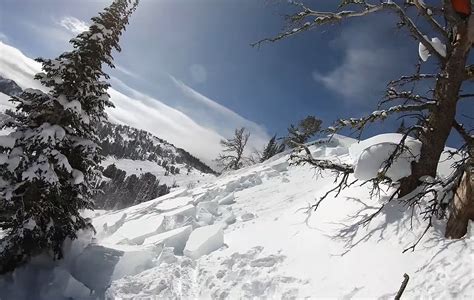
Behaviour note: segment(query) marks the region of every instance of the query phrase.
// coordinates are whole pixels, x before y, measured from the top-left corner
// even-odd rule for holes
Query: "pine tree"
[[[297,126],[295,126],[292,123],[288,129],[288,136],[285,141],[289,148],[294,148],[304,143],[308,142],[308,140],[319,132],[321,127],[322,121],[314,116],[308,116],[301,120],[300,120]]]
[[[241,168],[248,162],[248,158],[244,157],[244,151],[250,135],[250,133],[245,131],[244,127],[239,129],[235,129],[234,137],[226,140],[221,140],[220,143],[224,148],[223,153],[219,155],[216,161],[218,165],[223,167],[223,170],[237,170]]]
[[[61,55],[55,59],[36,59],[43,64],[43,72],[34,76],[50,91],[46,93],[28,88],[19,96],[11,99],[18,103],[19,116],[8,125],[15,128],[13,133],[0,139],[0,212],[0,228],[6,232],[6,236],[0,241],[0,274],[12,271],[32,257],[41,253],[50,253],[56,260],[62,257],[62,244],[67,239],[74,239],[78,230],[92,228],[90,220],[81,216],[80,211],[86,209],[93,209],[92,195],[96,192],[94,188],[100,175],[98,167],[103,157],[99,154],[96,135],[98,123],[106,119],[105,107],[112,106],[107,90],[110,85],[101,79],[109,79],[108,75],[102,70],[103,63],[114,68],[111,53],[113,49],[120,51],[119,38],[128,23],[129,16],[136,8],[139,0],[116,0],[96,17],[92,18],[92,24],[89,29],[70,41],[74,49]]]
[[[285,145],[283,144],[279,144],[277,141],[276,135],[274,135],[265,147],[263,151],[262,155],[259,162],[263,162],[267,160],[275,155],[284,151]]]

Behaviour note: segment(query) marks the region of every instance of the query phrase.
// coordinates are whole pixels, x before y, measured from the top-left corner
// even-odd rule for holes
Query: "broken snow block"
[[[197,204],[197,209],[198,211],[203,210],[205,210],[213,215],[218,215],[218,205],[217,201],[204,201],[206,202],[201,202]]]
[[[241,216],[242,221],[248,221],[254,219],[256,216],[252,213],[246,213]]]
[[[235,203],[235,197],[234,193],[231,193],[218,201],[219,205],[229,205]]]
[[[280,175],[280,172],[273,169],[271,169],[265,173],[266,177],[269,178],[276,177]]]
[[[162,225],[164,219],[163,215],[155,214],[150,214],[137,219],[132,220],[124,223],[115,233],[108,237],[104,239],[104,244],[123,244],[138,245],[142,244],[144,240],[148,237],[156,234],[163,231],[163,223]]]
[[[326,148],[326,156],[339,156],[345,154],[346,154],[349,152],[348,148],[339,146],[336,147]]]
[[[177,258],[174,253],[175,249],[173,248],[165,247],[161,253],[157,261],[157,264],[165,263],[169,264],[173,263],[177,261]]]
[[[194,216],[196,212],[196,209],[194,205],[190,204],[179,208],[169,211],[163,213],[162,215],[167,216],[173,216],[177,215],[189,217],[190,216]]]
[[[200,225],[201,226],[212,225],[214,222],[214,216],[209,212],[205,209],[201,208],[202,209],[199,209],[196,217],[198,222]]]
[[[191,258],[196,259],[204,255],[207,255],[223,246],[224,242],[224,238],[223,231],[221,225],[218,224],[214,225],[206,226],[195,229],[191,234],[186,244],[184,251],[184,255]]]
[[[128,276],[132,276],[142,272],[154,266],[154,262],[156,258],[160,255],[164,245],[141,245],[140,246],[118,245],[112,246],[117,250],[123,252],[122,258],[121,256],[115,268],[112,276],[112,280],[116,280],[123,277]]]
[[[284,162],[277,164],[276,164],[271,167],[275,170],[279,172],[287,171],[288,169],[289,163],[285,161],[286,162]]]
[[[235,180],[227,183],[225,187],[225,192],[231,193],[232,192],[236,191],[241,190],[241,182],[239,180]]]
[[[91,244],[85,248],[83,252],[75,259],[74,263],[70,269],[70,274],[78,281],[91,290],[99,294],[103,294],[112,281],[112,275],[116,266],[120,259],[124,254],[125,252],[114,249],[108,248],[95,244]]]
[[[196,207],[191,204],[162,214],[164,218],[162,225],[159,231],[160,233],[176,229],[184,226],[190,224],[193,219],[195,218],[196,214]]]
[[[182,255],[184,248],[189,237],[192,231],[192,227],[193,226],[190,225],[172,230],[153,236],[149,237],[144,241],[143,245],[154,244],[162,244],[166,247],[170,247],[174,248],[174,253],[178,255]]]
[[[225,223],[229,225],[234,223],[236,222],[236,218],[234,214],[232,213],[234,212],[226,212],[223,219]]]

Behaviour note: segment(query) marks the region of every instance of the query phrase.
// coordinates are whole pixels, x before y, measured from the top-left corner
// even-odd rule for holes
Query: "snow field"
[[[369,298],[392,299],[399,288],[404,272],[411,276],[404,297],[434,299],[472,298],[474,285],[472,256],[474,245],[472,235],[460,240],[444,240],[443,235],[444,221],[437,222],[414,251],[402,254],[402,250],[414,243],[425,227],[418,211],[414,211],[413,218],[395,201],[389,203],[367,227],[353,225],[378,209],[389,195],[382,192],[380,198],[370,199],[368,186],[353,185],[336,197],[331,194],[320,206],[317,212],[307,215],[307,208],[334,186],[334,176],[330,171],[317,175],[311,167],[291,167],[287,162],[288,154],[282,154],[266,162],[220,176],[213,182],[204,183],[192,189],[180,189],[162,197],[118,211],[102,212],[92,218],[97,230],[95,246],[80,245],[68,265],[53,268],[51,276],[55,292],[41,284],[42,295],[62,294],[79,299],[90,299],[87,292],[92,285],[96,294],[104,293],[112,299],[145,299],[149,298],[204,299],[276,298],[280,299],[313,298]],[[367,168],[367,174],[377,174],[382,166],[360,160],[367,148],[376,156],[387,157],[387,145],[392,145],[399,136],[394,134],[356,143],[353,139],[336,136],[328,143],[310,147],[311,152],[320,159],[328,157]],[[65,283],[56,277],[74,273]],[[108,257],[102,264],[93,264],[97,257]],[[83,273],[95,274],[101,278],[84,278]],[[448,172],[449,168],[445,164],[440,172]],[[104,270],[95,272],[95,266]],[[76,266],[72,271],[70,265]]]

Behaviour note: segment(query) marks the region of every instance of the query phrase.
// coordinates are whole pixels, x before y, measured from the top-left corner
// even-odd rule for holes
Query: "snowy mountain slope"
[[[0,76],[0,91],[5,94],[11,96],[16,96],[20,94],[21,94],[22,90],[13,80],[4,78],[5,77]]]
[[[128,175],[134,174],[138,176],[149,172],[159,178],[161,183],[171,186],[176,185],[180,187],[194,186],[202,182],[206,182],[215,180],[215,175],[201,172],[195,168],[191,168],[189,172],[187,170],[187,166],[184,164],[176,164],[176,167],[184,173],[172,174],[170,175],[165,168],[156,162],[145,160],[119,159],[109,155],[102,163],[102,166],[106,167],[112,164],[115,164],[117,168],[126,171]]]
[[[6,110],[8,109],[12,109],[14,108],[14,104],[9,101],[8,101],[11,97],[1,92],[0,93],[0,113],[2,113]]]
[[[97,232],[95,243],[82,252],[80,268],[74,255],[68,254],[69,260],[76,261],[75,268],[63,267],[62,278],[73,275],[53,289],[50,283],[41,285],[44,294],[55,295],[59,294],[77,299],[89,299],[89,291],[84,285],[107,294],[112,299],[148,299],[152,297],[182,299],[297,298],[312,297],[393,299],[406,272],[411,277],[403,297],[409,299],[418,298],[435,299],[472,298],[474,294],[473,260],[474,232],[460,240],[447,240],[443,237],[444,221],[439,221],[413,252],[401,253],[418,238],[423,228],[418,213],[414,211],[414,218],[395,202],[387,207],[366,227],[353,225],[359,220],[377,209],[383,199],[370,199],[368,187],[355,185],[344,191],[336,198],[332,194],[311,217],[305,213],[305,208],[334,186],[334,175],[328,172],[317,177],[311,167],[291,167],[287,162],[288,154],[283,153],[264,163],[230,173],[194,188],[181,188],[165,196],[118,211],[108,212],[97,212],[93,219]],[[314,156],[347,162],[353,162],[348,150],[353,140],[339,137],[335,142],[310,148]],[[101,266],[101,273],[90,262],[106,254],[117,258],[117,265]],[[88,240],[84,238],[74,243],[73,252],[81,252]]]
[[[124,177],[122,173],[119,178],[105,178],[101,188],[107,192],[96,197],[96,206],[100,208],[121,208],[147,200],[152,199],[157,196],[165,194],[172,188],[179,186],[188,186],[214,179],[215,173],[211,168],[183,149],[178,148],[164,140],[157,137],[148,132],[124,125],[115,124],[106,122],[101,124],[98,134],[103,154],[106,158],[101,165],[105,168],[113,164],[117,168],[126,172]],[[13,80],[7,80],[0,76],[0,81],[4,80],[9,85],[0,85],[0,121],[8,117],[3,113],[7,110],[14,110],[14,104],[9,101],[10,97],[1,91],[9,92],[21,90]],[[2,130],[0,134],[8,134],[11,130]]]

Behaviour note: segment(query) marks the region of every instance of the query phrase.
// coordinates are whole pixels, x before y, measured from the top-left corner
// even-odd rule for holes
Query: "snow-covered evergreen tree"
[[[92,24],[89,29],[70,41],[74,49],[61,55],[55,59],[36,59],[43,64],[43,72],[34,76],[50,91],[46,93],[38,90],[26,89],[20,96],[11,98],[17,103],[18,117],[7,124],[15,128],[13,133],[0,139],[0,228],[6,231],[6,235],[0,242],[0,274],[11,271],[37,254],[48,253],[55,258],[62,258],[62,244],[67,238],[74,239],[78,230],[92,228],[90,221],[80,215],[80,210],[93,208],[92,196],[95,192],[94,187],[100,174],[97,168],[102,158],[98,151],[96,132],[98,123],[107,118],[104,108],[112,105],[107,90],[110,85],[104,80],[109,78],[102,68],[103,64],[113,67],[111,52],[115,49],[120,52],[119,38],[124,30],[130,15],[136,8],[139,0],[116,0],[96,17],[92,18]]]

